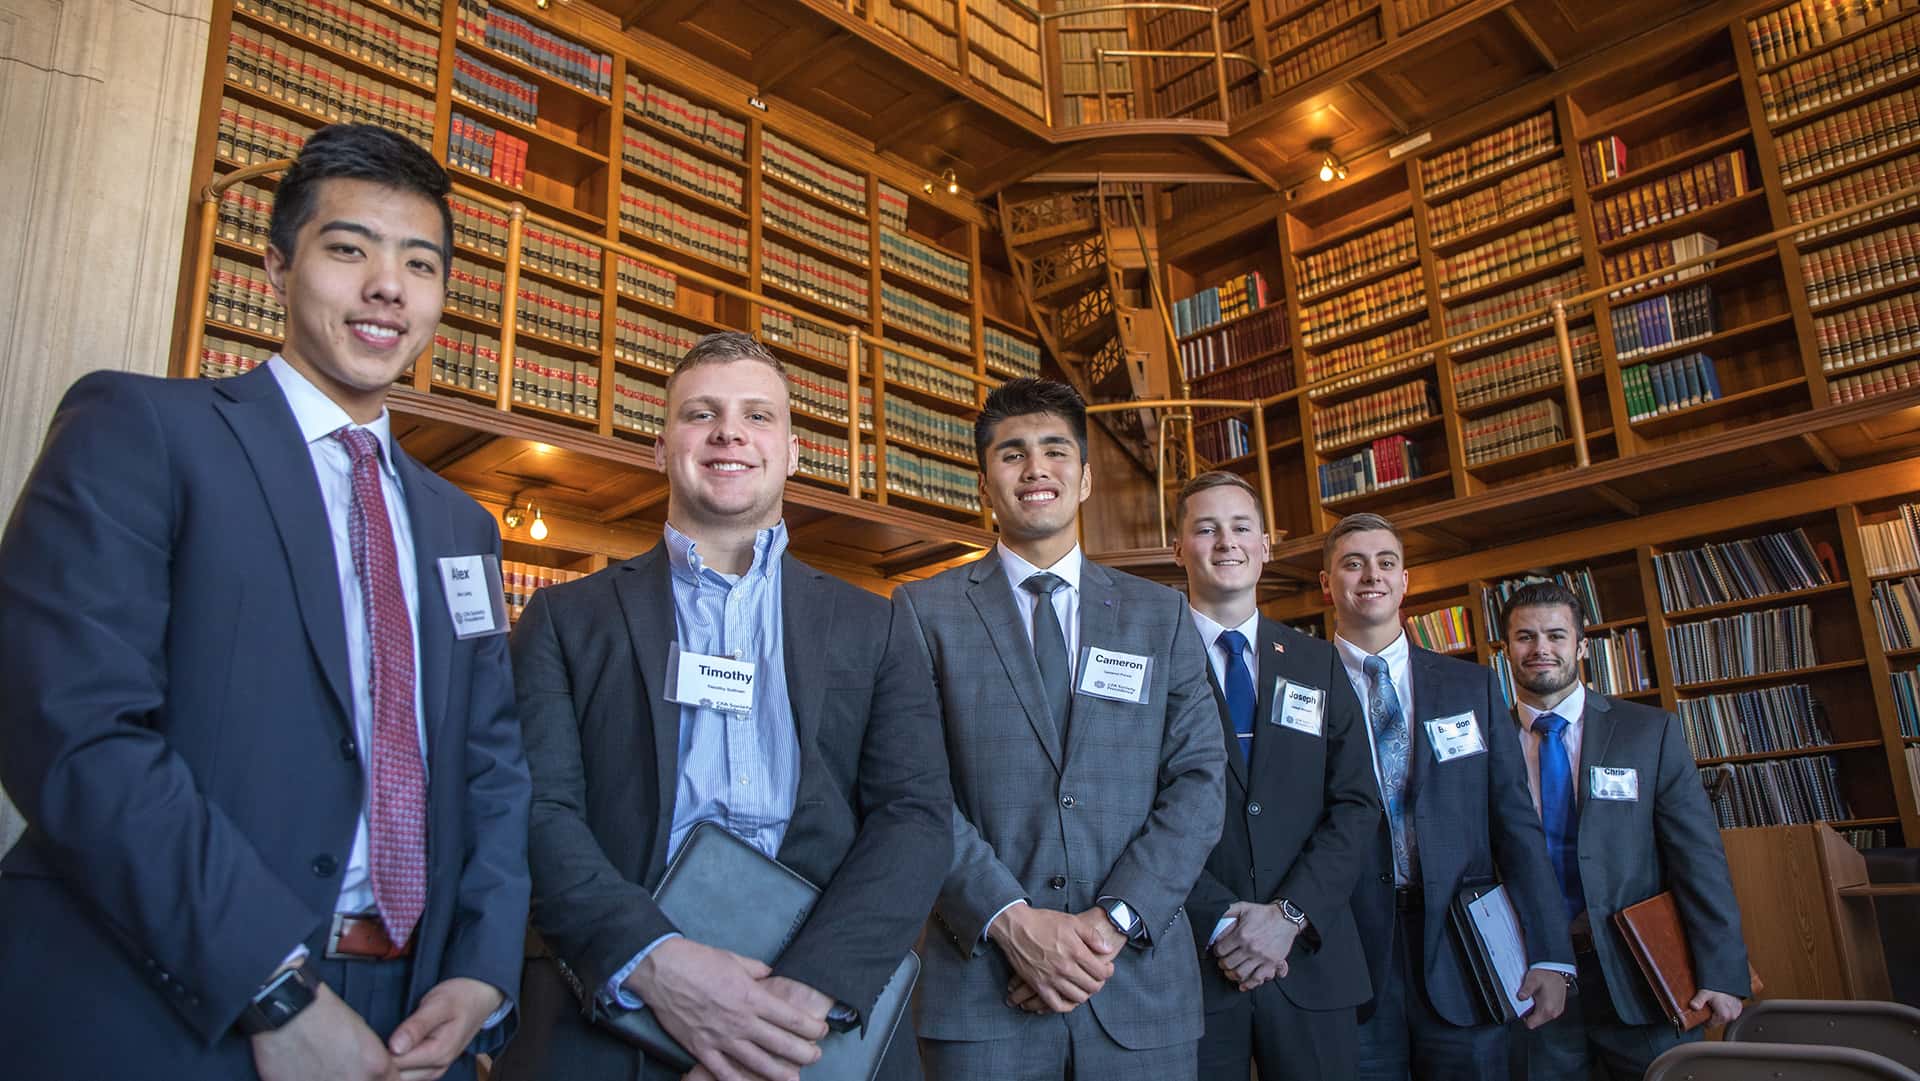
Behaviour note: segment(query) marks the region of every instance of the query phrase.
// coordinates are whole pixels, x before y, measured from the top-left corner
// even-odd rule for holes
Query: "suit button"
[[[333,876],[337,870],[337,860],[332,856],[324,853],[314,858],[311,865],[312,872],[316,877],[327,878]]]
[[[1247,810],[1248,815],[1253,816],[1259,816],[1262,812],[1261,804],[1256,801],[1248,803]]]
[[[1070,795],[1063,795],[1060,800],[1060,805],[1066,809],[1071,809],[1076,805],[1076,801],[1074,797]]]
[[[1049,888],[1056,890],[1064,889],[1066,884],[1066,878],[1062,875],[1054,875],[1049,878],[1048,883]]]
[[[350,761],[357,759],[357,747],[354,740],[350,737],[343,737],[339,744],[340,751],[343,758]]]
[[[1383,884],[1391,885],[1393,882],[1393,876],[1389,873],[1382,873],[1378,875],[1378,881]]]

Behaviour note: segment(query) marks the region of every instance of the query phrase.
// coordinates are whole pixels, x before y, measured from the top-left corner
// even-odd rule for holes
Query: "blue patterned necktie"
[[[1224,651],[1227,660],[1224,690],[1229,714],[1237,737],[1236,743],[1244,762],[1249,762],[1253,737],[1256,694],[1254,682],[1243,656],[1247,643],[1246,637],[1236,629],[1222,630],[1215,643]]]
[[[1406,834],[1405,793],[1410,763],[1410,745],[1407,721],[1385,661],[1378,656],[1368,656],[1363,664],[1369,680],[1367,708],[1375,739],[1375,754],[1379,768],[1383,800],[1390,827],[1396,881],[1406,883],[1412,880],[1410,852]]]
[[[1569,722],[1553,712],[1537,715],[1532,724],[1533,730],[1540,735],[1539,762],[1541,810],[1548,854],[1553,865],[1570,919],[1586,909],[1578,864],[1577,841],[1578,821],[1571,763],[1562,737]]]

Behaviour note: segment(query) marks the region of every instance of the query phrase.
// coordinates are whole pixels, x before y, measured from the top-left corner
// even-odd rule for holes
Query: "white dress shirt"
[[[1382,783],[1372,717],[1367,711],[1372,680],[1365,670],[1365,661],[1372,655],[1336,633],[1334,643],[1342,664],[1357,695],[1367,722],[1365,726],[1377,788]],[[1409,749],[1416,714],[1410,679],[1410,651],[1407,637],[1404,631],[1377,655],[1387,663],[1388,673],[1409,729]],[[1417,866],[1412,816],[1409,812],[1404,823],[1404,839],[1408,850],[1410,866]]]
[[[1084,557],[1077,544],[1050,567],[1043,568],[1033,565],[1000,542],[996,546],[1003,569],[1011,587],[1015,603],[1022,617],[1021,624],[1032,648],[1033,625],[1038,597],[1022,587],[1022,582],[1036,573],[1049,572],[1061,578],[1067,585],[1049,595],[1065,638],[1070,666],[1070,676],[1078,671],[1080,630],[1078,618],[1081,573]]]
[[[1581,775],[1581,743],[1583,736],[1585,693],[1584,685],[1576,681],[1570,694],[1550,710],[1540,710],[1521,702],[1517,704],[1517,728],[1523,754],[1527,763],[1528,781],[1536,813],[1541,811],[1540,780],[1540,749],[1544,737],[1532,730],[1533,720],[1544,713],[1551,712],[1568,722],[1560,737],[1570,763],[1570,776],[1575,779],[1574,792],[1577,807],[1583,794],[1578,779]]]
[[[1217,642],[1220,634],[1229,629],[1237,630],[1244,636],[1246,644],[1241,650],[1242,660],[1253,677],[1257,693],[1259,678],[1258,659],[1255,653],[1260,617],[1258,611],[1236,627],[1227,628],[1195,608],[1190,608],[1191,616],[1204,645],[1217,687],[1226,688],[1226,653]]]

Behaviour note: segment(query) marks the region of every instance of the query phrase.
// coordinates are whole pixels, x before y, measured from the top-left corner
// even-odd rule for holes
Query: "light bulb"
[[[1319,178],[1322,182],[1329,183],[1334,179],[1334,170],[1331,159],[1325,159],[1321,165],[1318,174]]]
[[[536,508],[533,520],[529,528],[529,536],[536,541],[545,540],[549,532],[540,511]]]

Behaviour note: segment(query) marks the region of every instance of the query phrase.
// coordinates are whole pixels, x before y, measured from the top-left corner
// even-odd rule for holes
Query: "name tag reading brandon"
[[[1457,758],[1485,753],[1487,749],[1474,713],[1468,712],[1425,722],[1427,733],[1437,761],[1444,763]]]
[[[752,711],[756,663],[722,656],[700,654],[681,650],[677,643],[670,648],[668,671],[671,675],[666,697],[670,702],[744,715]]]
[[[1281,678],[1276,685],[1271,722],[1313,736],[1323,735],[1325,690]]]
[[[1637,769],[1595,766],[1591,770],[1591,787],[1590,794],[1592,799],[1619,801],[1636,801],[1638,797]]]
[[[1135,655],[1095,646],[1082,648],[1078,693],[1122,702],[1145,703],[1147,697],[1153,660],[1151,656]]]
[[[505,633],[507,626],[504,595],[497,558],[490,554],[442,557],[437,562],[452,627],[458,639]]]

